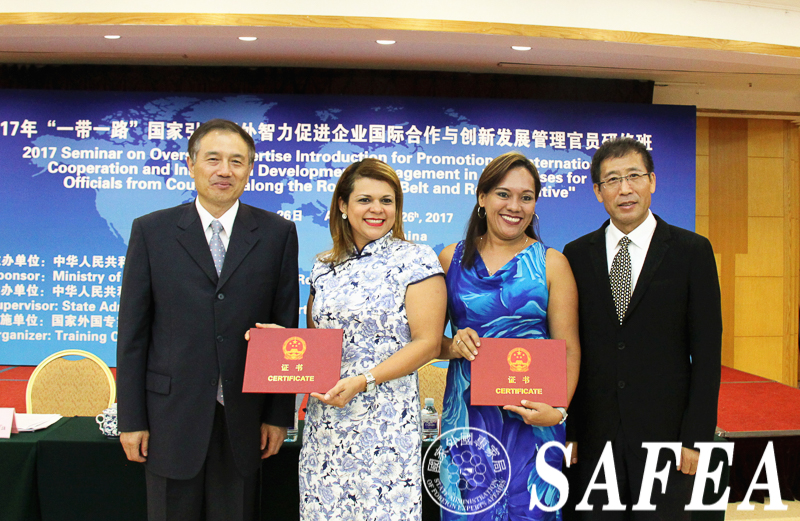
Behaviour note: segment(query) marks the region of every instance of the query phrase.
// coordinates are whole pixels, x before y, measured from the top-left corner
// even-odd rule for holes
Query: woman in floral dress
[[[308,403],[299,468],[301,520],[412,520],[421,518],[421,465],[420,408],[416,370],[437,355],[444,324],[446,300],[443,272],[433,249],[405,241],[402,226],[402,189],[396,173],[386,163],[373,159],[366,159],[347,168],[339,180],[331,202],[330,225],[334,248],[319,255],[311,274],[312,287],[307,310],[308,327],[343,329],[341,380],[326,393],[312,393]]]

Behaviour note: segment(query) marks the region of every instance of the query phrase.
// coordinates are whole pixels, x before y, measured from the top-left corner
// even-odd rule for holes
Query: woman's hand
[[[256,322],[255,327],[259,329],[276,328],[283,328],[285,327],[279,325],[270,323],[270,324],[257,323]],[[245,340],[249,342],[250,338],[250,334],[248,329],[245,333]]]
[[[469,328],[459,329],[453,337],[450,349],[453,358],[465,358],[471,361],[474,360],[478,353],[478,347],[480,347],[480,337],[473,329]]]
[[[514,406],[508,405],[503,407],[503,409],[519,414],[523,419],[526,424],[543,427],[547,427],[557,425],[562,420],[562,416],[561,412],[547,404],[539,402],[533,402],[526,400],[521,400],[522,406]]]
[[[311,396],[316,398],[326,404],[342,408],[357,394],[366,390],[366,378],[362,375],[358,375],[352,377],[344,378],[338,381],[335,386],[323,395],[319,393],[311,393]]]

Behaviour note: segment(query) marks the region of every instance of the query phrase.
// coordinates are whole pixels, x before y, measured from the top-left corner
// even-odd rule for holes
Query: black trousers
[[[146,470],[147,507],[149,521],[255,521],[259,513],[259,496],[260,470],[249,476],[241,476],[234,460],[226,425],[224,407],[217,403],[211,438],[206,459],[197,476],[187,480],[176,480],[156,475]]]
[[[612,445],[616,476],[603,476],[604,472],[600,472],[595,480],[595,484],[601,484],[616,479],[619,490],[621,502],[626,508],[622,511],[602,510],[602,506],[609,504],[607,491],[594,488],[587,501],[593,510],[587,511],[575,511],[576,505],[582,501],[600,459],[581,457],[580,445],[578,445],[578,463],[565,471],[569,482],[570,488],[568,501],[563,510],[564,521],[691,521],[691,511],[684,510],[691,498],[694,477],[675,470],[677,464],[674,453],[668,450],[660,450],[657,471],[666,465],[670,468],[665,491],[662,495],[660,481],[654,480],[650,503],[656,506],[656,511],[633,511],[632,506],[638,503],[644,474],[645,461],[641,456],[641,447],[636,450],[628,443],[620,426]]]

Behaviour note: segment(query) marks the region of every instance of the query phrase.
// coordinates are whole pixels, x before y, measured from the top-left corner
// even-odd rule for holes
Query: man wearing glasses
[[[603,143],[594,156],[591,168],[594,193],[611,217],[599,229],[568,244],[564,250],[576,278],[579,294],[580,337],[582,354],[580,380],[569,411],[567,439],[578,441],[573,449],[569,499],[572,506],[582,502],[589,487],[588,512],[585,503],[577,506],[574,518],[588,520],[691,519],[684,507],[689,503],[699,455],[693,444],[713,440],[720,380],[721,337],[722,328],[719,284],[713,249],[707,238],[668,224],[650,212],[651,197],[657,188],[652,157],[644,145],[633,139],[620,139]],[[656,472],[669,463],[665,493],[659,480],[645,479],[646,442],[680,442],[681,448],[660,450]],[[616,476],[611,475],[610,459],[602,458],[607,442],[612,453]],[[611,510],[616,502],[615,481],[623,509]],[[602,477],[594,475],[599,463],[605,469],[605,486]],[[655,505],[657,510],[643,510],[648,505]]]

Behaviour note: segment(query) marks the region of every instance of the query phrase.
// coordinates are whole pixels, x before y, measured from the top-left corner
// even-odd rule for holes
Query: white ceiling
[[[427,31],[277,27],[179,26],[23,25],[0,25],[0,62],[35,64],[98,64],[274,66],[389,69],[549,75],[652,80],[657,84],[655,102],[662,103],[696,104],[700,109],[766,111],[800,117],[800,58],[702,49],[579,40]],[[395,39],[397,44],[389,46],[375,44],[376,39]],[[533,49],[526,52],[513,51],[510,45],[528,45]],[[257,36],[256,42],[240,42],[238,36]],[[102,37],[107,34],[120,34],[122,38],[111,41]]]

